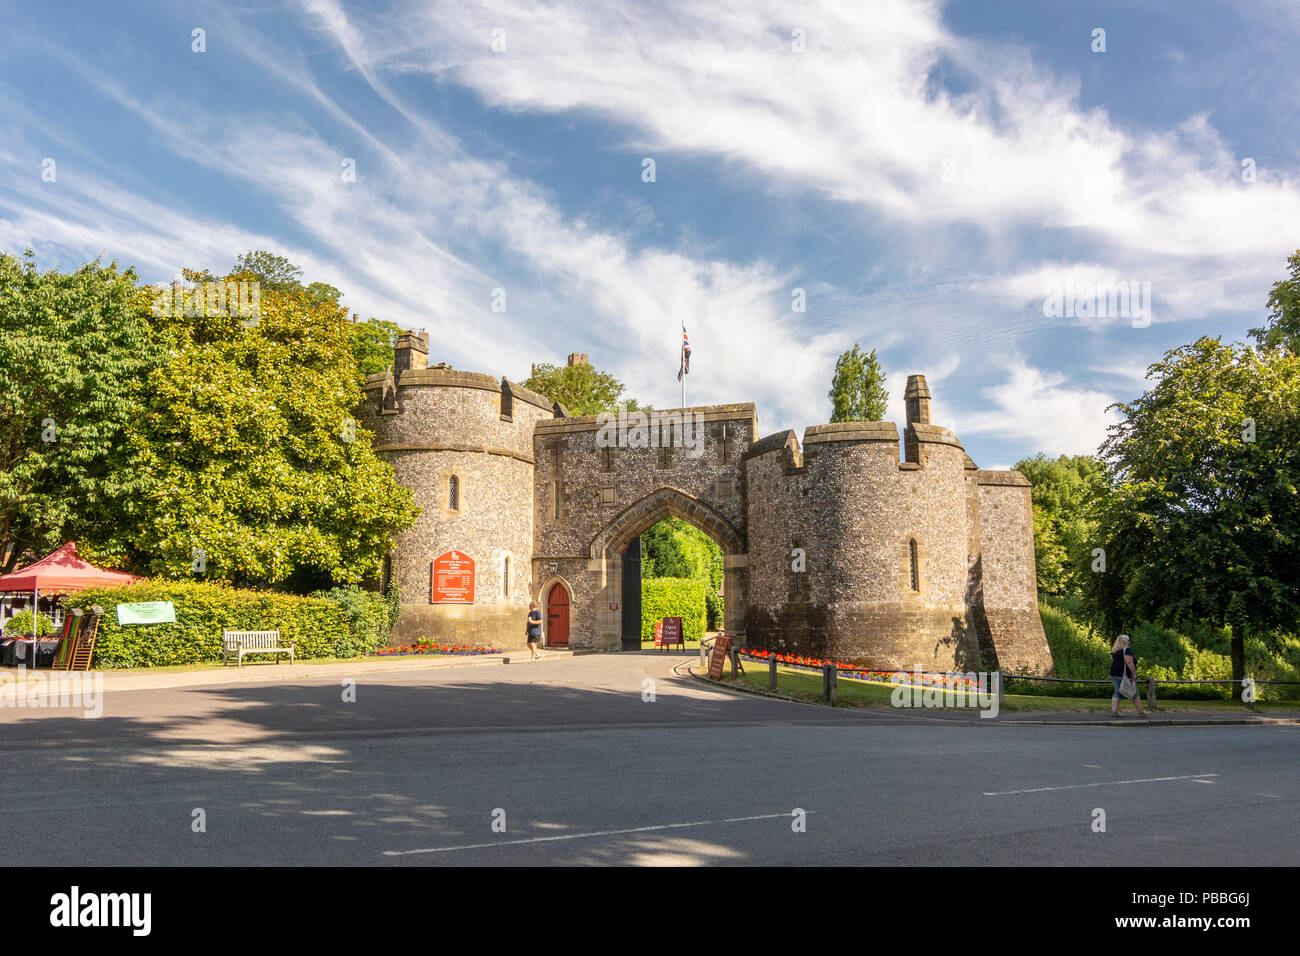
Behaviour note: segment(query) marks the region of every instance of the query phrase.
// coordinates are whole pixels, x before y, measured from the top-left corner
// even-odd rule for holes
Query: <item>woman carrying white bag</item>
[[[1121,698],[1132,699],[1140,718],[1145,716],[1136,682],[1136,662],[1129,635],[1121,633],[1112,646],[1110,674],[1114,688],[1112,700],[1112,717],[1117,719],[1121,716],[1118,711]]]

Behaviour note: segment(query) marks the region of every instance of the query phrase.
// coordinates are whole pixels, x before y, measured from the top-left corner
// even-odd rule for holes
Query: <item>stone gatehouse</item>
[[[802,443],[792,430],[760,437],[755,405],[746,403],[674,410],[696,426],[660,441],[610,440],[607,417],[573,417],[563,406],[504,378],[428,366],[428,334],[402,334],[391,371],[367,379],[361,422],[423,511],[389,556],[388,571],[400,588],[404,614],[394,641],[424,639],[517,646],[522,643],[528,602],[543,608],[548,646],[609,651],[639,646],[639,536],[664,517],[677,516],[706,532],[725,552],[725,629],[742,644],[885,668],[1002,669],[1050,674],[1052,664],[1037,607],[1029,482],[1018,472],[979,470],[953,433],[930,423],[930,393],[923,375],[908,378],[902,446],[896,425],[885,422],[827,424],[806,428]]]

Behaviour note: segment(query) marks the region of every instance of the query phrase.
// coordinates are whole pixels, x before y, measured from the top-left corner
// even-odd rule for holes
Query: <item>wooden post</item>
[[[823,665],[823,691],[824,697],[827,701],[832,703],[837,702],[838,698],[837,677],[837,669],[834,663],[828,662]]]
[[[774,653],[769,659],[769,691],[776,691],[778,687],[777,668],[777,660]]]
[[[1157,704],[1157,691],[1155,678],[1152,676],[1148,676],[1148,704],[1151,709],[1155,711]]]
[[[996,690],[998,703],[1000,709],[1004,702],[1005,694],[1003,674],[1000,669],[990,675],[996,684]]]

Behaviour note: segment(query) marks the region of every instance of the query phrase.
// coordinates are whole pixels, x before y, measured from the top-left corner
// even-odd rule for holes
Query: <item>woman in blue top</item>
[[[1121,685],[1126,675],[1136,681],[1136,672],[1135,657],[1131,644],[1131,638],[1126,634],[1120,634],[1112,647],[1110,674],[1114,689],[1112,700],[1112,717],[1117,718],[1121,716],[1118,711],[1121,696]],[[1140,694],[1135,692],[1132,698],[1139,716],[1145,716],[1141,701]]]
[[[542,615],[535,602],[530,602],[526,629],[528,646],[531,653],[530,662],[542,658],[537,648],[541,641]]]

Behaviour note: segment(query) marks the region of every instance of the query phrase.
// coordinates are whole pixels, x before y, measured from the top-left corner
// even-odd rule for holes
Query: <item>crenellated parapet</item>
[[[1018,472],[980,470],[951,430],[930,423],[930,389],[922,375],[907,379],[905,423],[843,421],[761,436],[753,403],[576,417],[562,405],[505,378],[428,364],[428,333],[402,333],[392,368],[365,380],[360,418],[401,483],[414,490],[422,515],[398,543],[391,558],[406,609],[398,639],[432,638],[517,645],[530,599],[546,610],[548,644],[606,650],[639,645],[638,589],[624,587],[623,566],[641,534],[665,517],[680,517],[705,531],[725,552],[726,629],[746,645],[888,668],[1051,670],[1051,661],[1037,611],[1029,484]],[[430,581],[432,561],[453,549],[475,560],[476,599],[459,605],[436,600]],[[586,364],[586,353],[572,353],[569,364]]]
[[[844,422],[808,427],[801,443],[791,430],[757,439],[746,456],[750,588],[746,634],[753,646],[842,660],[880,668],[977,669],[1012,662],[1032,672],[1051,671],[1051,660],[1037,612],[1028,481],[1017,472],[979,470],[952,431],[929,423],[930,392],[921,375],[909,379],[904,440],[891,422]]]

